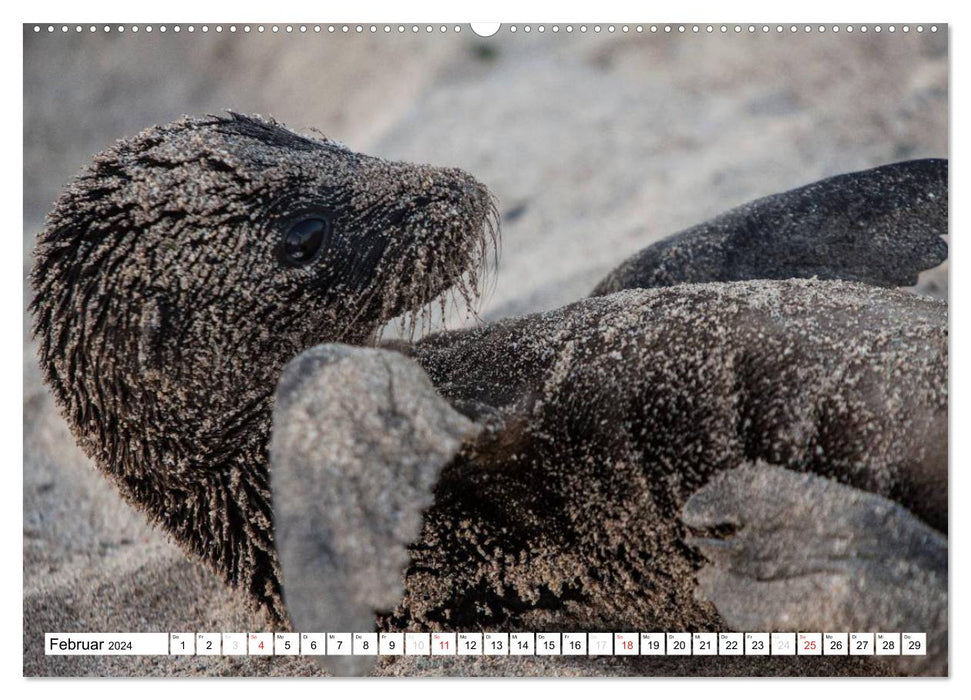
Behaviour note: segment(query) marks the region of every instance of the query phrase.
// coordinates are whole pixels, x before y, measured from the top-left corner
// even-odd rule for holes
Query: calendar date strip
[[[164,632],[160,633],[45,633],[45,655],[197,655],[283,656],[287,655],[442,656],[830,656],[873,655],[877,656],[926,655],[926,633],[900,632],[752,632],[748,633],[626,632],[604,633],[570,632],[527,632],[303,633],[249,633]]]

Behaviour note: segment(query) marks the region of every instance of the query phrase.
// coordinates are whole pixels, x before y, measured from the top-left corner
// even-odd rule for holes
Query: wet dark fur
[[[941,236],[948,234],[948,161],[941,159],[928,159],[890,164],[862,172],[839,175],[786,192],[774,194],[749,203],[655,243],[626,260],[597,285],[592,294],[598,296],[632,288],[650,288],[695,282],[729,282],[753,279],[819,278],[858,281],[885,287],[916,285],[919,272],[941,264],[947,257],[947,245]]]
[[[416,313],[450,288],[470,302],[479,282],[476,275],[496,234],[495,208],[485,188],[461,171],[392,163],[356,154],[333,142],[299,136],[271,121],[231,114],[227,117],[191,118],[148,130],[101,153],[61,196],[38,241],[32,274],[34,326],[44,375],[81,447],[114,479],[125,496],[239,587],[280,617],[284,616],[272,529],[271,497],[267,485],[267,451],[273,390],[283,365],[302,350],[320,342],[369,343],[385,321],[408,310]],[[320,259],[303,268],[280,265],[279,248],[286,223],[302,212],[324,210],[333,216],[333,235]]]
[[[394,628],[725,631],[713,609],[695,597],[694,578],[703,560],[687,545],[680,512],[687,498],[717,473],[757,460],[819,474],[902,503],[919,517],[947,531],[947,306],[942,302],[856,283],[791,280],[709,284],[624,292],[582,301],[558,310],[423,339],[410,351],[446,399],[487,428],[442,474],[422,538],[414,547],[403,601],[385,623]]]

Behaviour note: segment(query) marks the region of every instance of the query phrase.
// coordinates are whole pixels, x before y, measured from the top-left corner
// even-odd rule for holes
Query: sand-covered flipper
[[[900,672],[938,675],[947,673],[947,596],[948,574],[947,538],[892,501],[821,477],[757,463],[719,474],[690,498],[683,509],[683,519],[690,529],[712,533],[688,539],[710,562],[698,574],[698,596],[713,603],[728,627],[741,631],[883,632],[926,632],[927,656],[884,657]]]
[[[271,445],[271,477],[277,544],[283,575],[284,598],[294,627],[301,632],[365,632],[375,630],[375,613],[394,608],[403,593],[403,573],[410,560],[406,546],[419,537],[423,511],[431,504],[439,473],[477,428],[442,399],[419,366],[399,353],[333,344],[316,347],[301,354],[288,365],[277,388]],[[377,658],[373,656],[327,656],[317,657],[326,668],[338,675],[366,674]]]
[[[916,285],[918,273],[942,263],[947,257],[947,245],[941,236],[948,233],[948,160],[924,159],[897,163],[825,179],[800,188],[759,199],[655,243],[625,261],[598,284],[591,296],[601,296],[625,289],[670,286],[681,283],[724,282],[759,279],[819,278],[857,281],[885,287]]]

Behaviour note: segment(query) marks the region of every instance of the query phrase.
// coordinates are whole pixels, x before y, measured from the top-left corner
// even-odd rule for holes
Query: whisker
[[[381,333],[374,334],[377,339],[393,324],[399,336],[412,342],[434,331],[446,331],[454,318],[460,325],[470,321],[476,325],[484,323],[480,310],[496,291],[501,248],[500,216],[496,199],[491,195],[475,234],[456,241],[460,248],[454,256],[443,256],[435,248],[420,249],[418,256],[399,256],[391,268],[386,270],[387,280],[381,307],[383,318],[389,318],[395,307],[410,306],[383,325]],[[375,299],[371,293],[361,309],[369,308]],[[348,324],[352,327],[359,314]],[[450,257],[447,261],[435,258]]]

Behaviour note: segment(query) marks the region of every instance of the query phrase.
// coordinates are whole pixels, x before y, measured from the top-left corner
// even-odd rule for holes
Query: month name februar
[[[103,650],[103,640],[92,640],[88,641],[71,639],[73,638],[62,639],[55,637],[51,637],[49,641],[49,651],[57,650],[64,651],[98,651]]]

